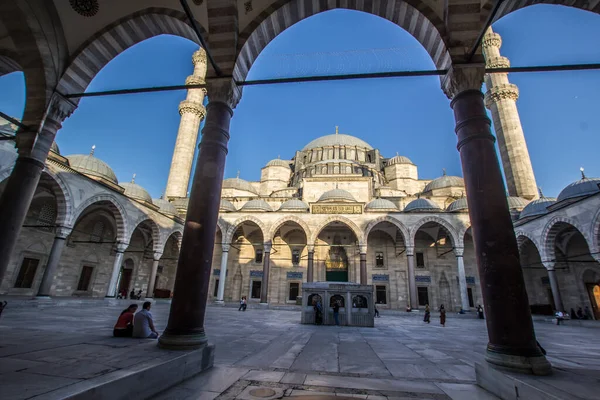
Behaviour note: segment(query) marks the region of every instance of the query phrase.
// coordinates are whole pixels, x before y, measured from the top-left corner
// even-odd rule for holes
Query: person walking
[[[484,319],[484,315],[482,306],[480,305],[478,305],[477,310],[477,314],[479,319]]]
[[[560,324],[564,319],[564,313],[562,311],[558,311],[555,313],[557,324],[557,325],[561,325]]]
[[[444,327],[445,327],[446,315],[446,311],[443,304],[440,307],[439,311],[440,313],[440,324]]]
[[[339,320],[339,308],[340,310],[339,302],[337,301],[335,301],[333,307],[333,315],[334,317],[335,325],[339,326],[340,325]]]
[[[429,323],[430,323],[430,308],[428,304],[426,304],[425,309],[425,313],[423,321]]]
[[[240,308],[239,306],[238,311],[246,311],[247,305],[247,300],[246,296],[242,296],[242,297],[240,301]]]
[[[376,306],[375,307],[374,309],[375,313],[375,317],[380,317],[379,311],[378,310]]]

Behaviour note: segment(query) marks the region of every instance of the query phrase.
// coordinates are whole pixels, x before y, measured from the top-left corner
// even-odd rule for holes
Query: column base
[[[224,306],[225,304],[226,303],[222,300],[216,300],[214,303],[214,304]]]
[[[34,298],[34,299],[39,300],[51,300],[51,297],[48,295],[36,295]]]
[[[164,333],[159,337],[158,342],[158,347],[171,350],[189,350],[198,349],[203,347],[207,345],[208,341],[207,335],[203,332],[201,333],[185,335],[179,335]]]
[[[514,372],[535,375],[539,375],[543,376],[552,374],[552,367],[550,363],[544,355],[528,356],[521,356],[505,354],[491,351],[488,349],[485,356],[485,360],[495,368],[509,372]]]

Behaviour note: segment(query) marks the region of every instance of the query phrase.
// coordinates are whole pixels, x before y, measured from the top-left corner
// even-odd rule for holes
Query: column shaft
[[[557,311],[565,311],[557,280],[555,269],[548,269],[548,275],[552,293],[555,305]]]
[[[494,145],[494,139],[490,131],[490,121],[486,114],[482,94],[480,90],[467,89],[454,96],[451,105],[455,114],[457,136],[468,202],[482,291],[486,313],[489,341],[486,358],[489,363],[529,373],[545,374],[551,371],[550,366],[537,345],[513,226],[509,211],[501,172]]]
[[[307,277],[307,282],[309,283],[314,281],[314,250],[312,251],[308,251],[308,258]]]
[[[171,348],[199,348],[207,343],[204,327],[204,322],[216,230],[229,133],[229,126],[233,111],[225,102],[213,101],[208,104],[206,123],[202,132],[202,138],[192,186],[175,281],[174,292],[167,327],[159,341],[160,346]]]
[[[263,259],[263,274],[261,286],[261,297],[260,302],[265,304],[268,303],[268,287],[269,283],[270,261],[270,248],[268,252],[265,248]]]
[[[467,311],[470,309],[468,295],[468,289],[467,285],[465,269],[464,264],[464,259],[462,255],[456,255],[457,263],[459,284],[461,299],[461,310]]]
[[[146,298],[154,298],[154,294],[156,277],[159,264],[159,259],[154,259],[152,265],[151,273],[149,279],[148,285],[147,287]]]
[[[222,253],[220,272],[219,278],[219,282],[217,296],[217,302],[224,302],[224,292],[227,273],[228,250],[223,250]]]
[[[119,274],[121,269],[124,252],[124,250],[122,251],[117,250],[114,261],[112,273],[107,292],[106,297],[116,297],[116,293],[117,287],[116,287]]]
[[[414,253],[407,253],[408,271],[408,283],[409,289],[410,307],[413,309],[418,309],[418,302],[416,281],[415,274],[415,266]]]
[[[42,279],[41,283],[38,290],[37,296],[43,297],[50,296],[51,288],[56,270],[58,266],[64,247],[66,243],[66,237],[56,236],[54,240],[45,270]]]
[[[367,285],[367,268],[366,264],[367,254],[365,253],[360,253],[360,284],[363,285]]]

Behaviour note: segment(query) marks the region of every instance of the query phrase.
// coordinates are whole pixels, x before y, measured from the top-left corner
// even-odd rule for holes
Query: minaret
[[[186,99],[181,102],[179,106],[179,111],[181,118],[170,170],[165,194],[167,199],[180,198],[186,197],[189,183],[200,123],[206,113],[203,103],[206,93],[206,89],[188,89]],[[199,50],[193,53],[192,59],[194,66],[193,74],[188,77],[185,82],[186,85],[198,84],[204,84],[207,70],[206,53],[201,47]]]
[[[507,73],[486,74],[485,80],[487,91],[485,98],[486,107],[491,111],[509,194],[530,200],[538,198],[537,186],[516,103],[519,96],[519,91],[517,86],[509,82]],[[500,55],[500,49],[502,42],[500,35],[494,33],[490,27],[483,38],[482,46],[487,68],[510,68],[510,63],[508,59]]]

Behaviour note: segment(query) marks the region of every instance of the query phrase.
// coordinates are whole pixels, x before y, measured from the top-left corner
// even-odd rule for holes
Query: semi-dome
[[[116,176],[112,169],[103,161],[93,156],[94,148],[89,155],[79,154],[72,155],[65,157],[68,159],[70,167],[83,174],[107,180],[117,185],[118,183]]]
[[[315,148],[318,148],[328,146],[354,146],[371,150],[374,149],[368,143],[356,137],[344,134],[339,134],[335,133],[337,134],[333,134],[320,137],[308,143],[302,150],[305,151]]]
[[[417,198],[419,199],[414,200],[407,204],[404,210],[406,212],[412,212],[427,211],[425,212],[434,211],[442,211],[440,207],[437,204],[430,200],[422,198]]]
[[[287,201],[286,201],[280,206],[279,211],[305,212],[309,210],[309,205],[304,202],[298,199],[292,199]]]
[[[532,201],[526,206],[523,209],[520,214],[519,219],[521,219],[538,216],[544,215],[548,213],[547,207],[555,203],[557,198],[549,198],[542,196],[540,198]]]
[[[290,162],[286,160],[284,160],[277,158],[279,159],[274,159],[270,161],[266,164],[266,167],[270,167],[275,166],[284,167],[290,169]]]
[[[268,212],[273,211],[270,205],[265,201],[261,199],[256,199],[247,202],[241,207],[240,211],[245,212]]]
[[[239,178],[228,178],[223,181],[222,189],[235,189],[249,192],[254,194],[258,194],[257,190],[255,189],[253,185],[249,183],[249,182]]]
[[[219,211],[224,212],[234,212],[237,210],[236,209],[233,203],[225,199],[221,199],[220,204]]]
[[[591,195],[600,192],[599,183],[600,185],[600,178],[590,178],[584,177],[584,178],[574,182],[565,187],[559,194],[557,198],[557,202],[559,202],[570,199]]]
[[[512,196],[507,197],[507,198],[509,209],[510,210],[516,210],[520,211],[524,209],[528,204],[527,200],[520,197]]]
[[[162,198],[158,198],[156,199],[152,199],[152,203],[157,206],[159,207],[160,211],[164,213],[165,214],[173,216],[178,214],[177,210],[174,205],[170,202]]]
[[[444,174],[444,175],[432,181],[424,188],[423,192],[428,192],[433,190],[445,188],[450,187],[464,187],[464,182],[463,178],[456,176],[449,176]]]
[[[318,201],[320,202],[327,201],[337,201],[356,202],[353,196],[348,192],[344,190],[337,188],[326,192],[321,195]]]
[[[467,211],[468,209],[467,199],[465,196],[454,201],[447,207],[446,211],[451,212]]]
[[[119,185],[126,190],[125,191],[124,194],[128,197],[138,200],[147,202],[152,204],[152,199],[149,193],[142,187],[134,182],[133,178],[131,183],[123,183]]]
[[[397,154],[397,155],[387,160],[387,164],[388,166],[396,164],[413,164],[413,163],[408,157],[402,156]]]
[[[365,207],[365,211],[384,212],[397,212],[399,211],[396,205],[389,200],[380,198],[377,198],[368,203]]]

